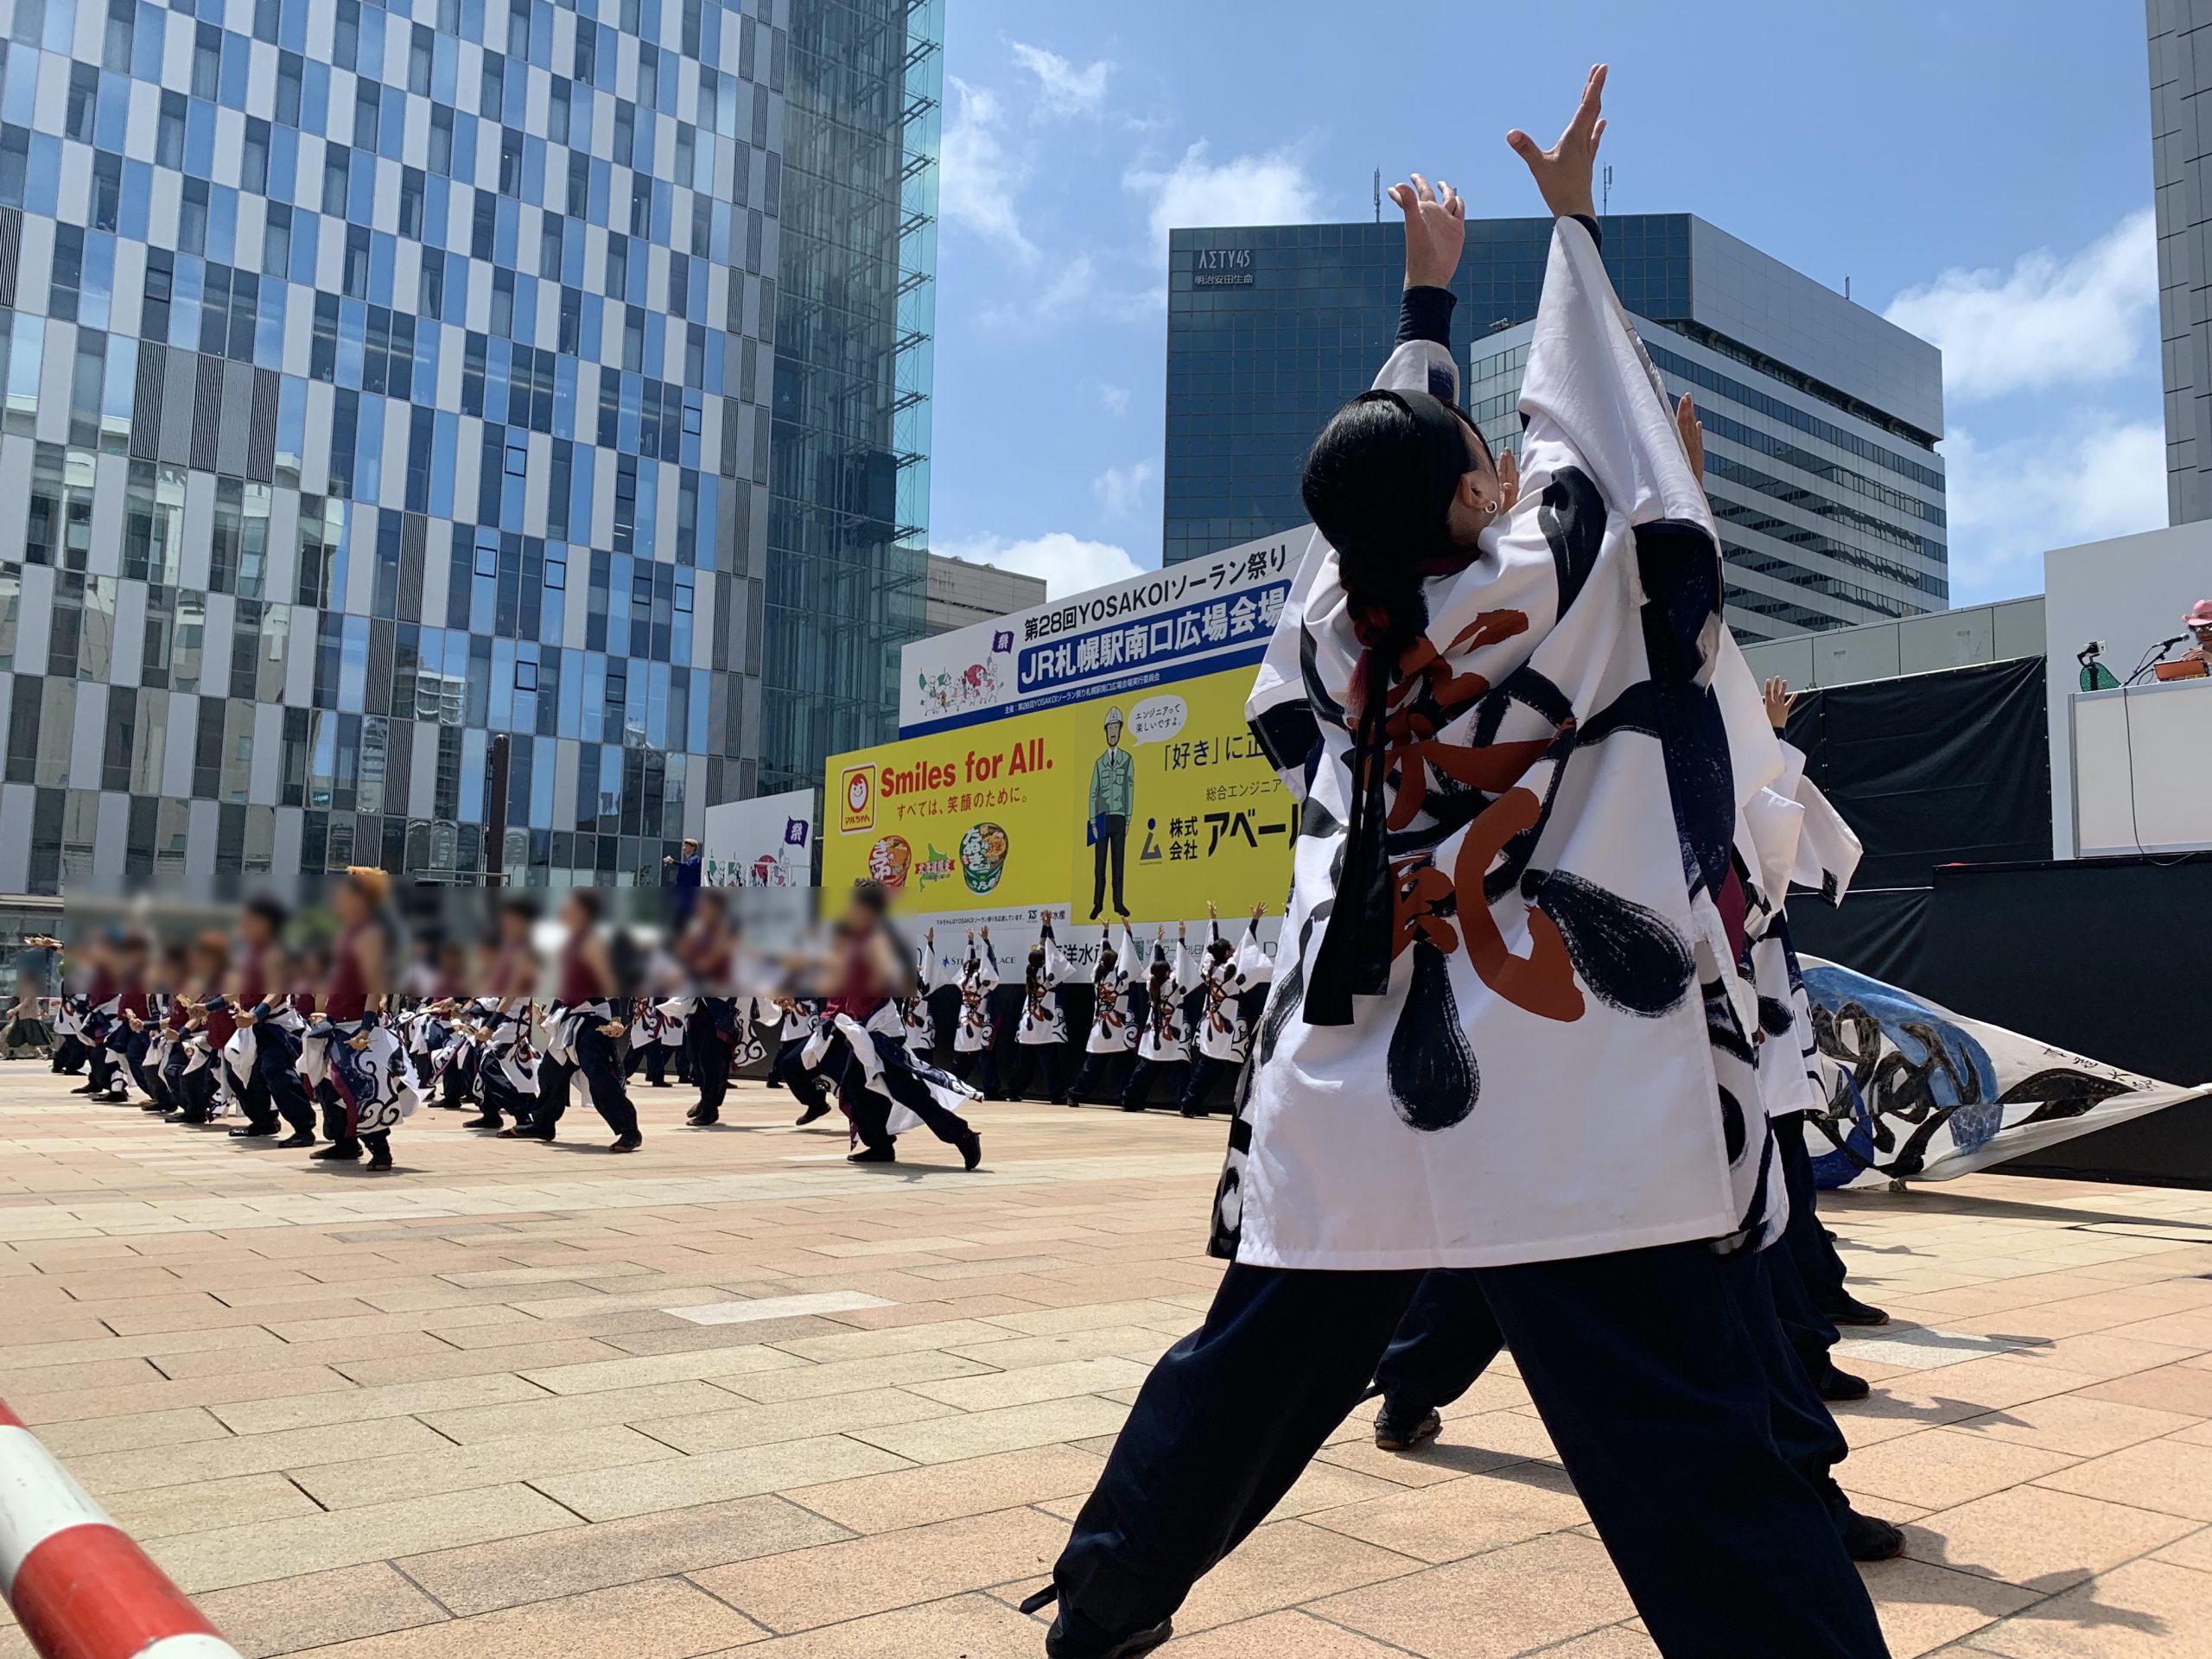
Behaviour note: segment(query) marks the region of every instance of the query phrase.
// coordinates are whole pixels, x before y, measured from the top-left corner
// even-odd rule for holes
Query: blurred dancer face
[[[349,926],[365,921],[370,911],[366,898],[352,881],[340,881],[333,896],[333,909],[340,920]]]

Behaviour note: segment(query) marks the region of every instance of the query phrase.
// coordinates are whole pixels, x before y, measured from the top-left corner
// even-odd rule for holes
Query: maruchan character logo
[[[843,770],[839,808],[841,833],[849,834],[873,831],[875,823],[875,800],[877,790],[877,766],[872,762],[849,767]]]
[[[906,838],[894,835],[887,835],[878,839],[870,851],[868,861],[868,877],[890,891],[898,891],[905,886],[912,861],[912,849]]]
[[[962,874],[970,891],[980,895],[995,889],[1003,874],[1009,847],[1008,835],[1003,827],[995,823],[984,822],[973,825],[964,833],[959,845],[958,860]]]

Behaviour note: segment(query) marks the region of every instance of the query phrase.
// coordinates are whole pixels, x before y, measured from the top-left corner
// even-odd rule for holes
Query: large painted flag
[[[1809,957],[1802,963],[1827,1103],[1808,1136],[1817,1183],[1824,1188],[1885,1185],[1892,1181],[1948,1179],[2184,1102],[2212,1097],[2212,1085],[2181,1087],[2151,1079],[1947,1009],[1903,989]]]

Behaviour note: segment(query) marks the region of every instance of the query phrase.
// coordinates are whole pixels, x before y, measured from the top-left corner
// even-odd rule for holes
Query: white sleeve
[[[1797,884],[1819,891],[1832,902],[1839,902],[1847,890],[1864,851],[1858,837],[1817,786],[1801,776],[1796,788],[1796,802],[1802,809],[1803,823],[1791,876]]]
[[[995,988],[1001,982],[990,942],[987,939],[982,942],[976,982],[979,991],[988,992]]]
[[[1174,948],[1173,976],[1175,983],[1185,993],[1197,988],[1202,976],[1183,939],[1179,938]]]
[[[1256,924],[1249,924],[1235,960],[1237,969],[1247,986],[1255,986],[1268,983],[1272,978],[1273,964],[1258,936]]]

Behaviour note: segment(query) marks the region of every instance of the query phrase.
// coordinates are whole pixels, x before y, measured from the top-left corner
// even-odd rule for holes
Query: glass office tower
[[[924,633],[943,0],[797,0],[786,118],[776,345],[759,788],[765,793],[818,784],[824,758],[891,735],[901,647]]]
[[[1719,518],[1729,569],[1729,620],[1746,639],[1942,609],[1948,602],[1940,358],[1935,348],[1691,215],[1610,217],[1605,222],[1605,262],[1670,391],[1693,391],[1707,431],[1708,493]],[[1389,223],[1175,231],[1171,242],[1163,547],[1171,563],[1305,523],[1297,479],[1306,447],[1339,404],[1367,386],[1395,340],[1403,268],[1402,231]],[[1548,219],[1471,220],[1455,287],[1464,397],[1496,445],[1516,442],[1518,389],[1549,242]]]
[[[2212,90],[2212,0],[2146,0],[2152,117],[2170,520],[2175,525],[2212,518],[2212,258],[2208,258],[2208,235],[2212,233],[2212,207],[2207,207],[2205,150],[2197,118],[2204,93]]]
[[[364,862],[452,881],[649,881],[710,804],[754,790],[775,480],[804,475],[837,523],[793,544],[849,560],[879,524],[889,549],[924,521],[927,308],[937,51],[935,7],[820,0],[0,0],[0,891],[226,883]],[[771,402],[819,358],[829,378],[791,419],[886,458],[834,478],[816,454],[778,469]],[[801,646],[780,688],[865,696]],[[806,595],[894,633],[851,592]],[[798,87],[801,157],[785,168],[786,89]],[[798,225],[797,270],[783,274],[779,219]],[[498,808],[503,734],[506,836],[486,847]],[[808,307],[867,322],[823,329]]]

